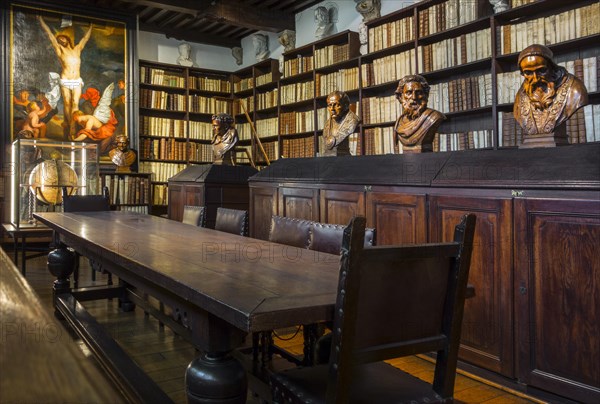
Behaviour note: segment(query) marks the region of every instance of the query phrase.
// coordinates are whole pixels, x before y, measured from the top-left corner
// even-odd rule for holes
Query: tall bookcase
[[[362,120],[351,140],[351,151],[357,155],[399,153],[392,126],[400,113],[400,106],[394,95],[398,80],[405,75],[418,73],[426,78],[431,87],[429,106],[443,112],[448,118],[439,128],[434,143],[435,152],[469,149],[499,149],[515,147],[520,143],[520,131],[512,116],[512,106],[516,92],[522,83],[517,64],[518,52],[534,42],[550,46],[558,63],[582,78],[588,89],[591,105],[580,110],[568,123],[567,129],[572,143],[600,142],[600,94],[598,90],[600,59],[600,25],[594,22],[600,14],[600,4],[594,0],[564,2],[559,0],[513,1],[514,7],[504,12],[494,14],[488,1],[431,0],[420,2],[367,23],[369,54],[359,55],[359,36],[355,32],[345,31],[284,53],[280,75],[278,61],[270,59],[232,73],[205,70],[141,61],[141,92],[141,166],[157,174],[154,183],[156,201],[166,194],[166,179],[190,163],[210,162],[210,113],[227,111],[233,113],[240,136],[239,147],[248,149],[259,167],[266,163],[254,140],[244,110],[249,114],[270,161],[282,157],[314,157],[322,150],[322,129],[327,118],[326,95],[333,90],[347,91],[352,107]]]
[[[495,15],[488,1],[431,0],[424,1],[368,22],[369,54],[359,56],[358,33],[346,31],[283,54],[283,73],[278,82],[279,104],[255,113],[257,129],[272,160],[279,157],[312,157],[322,150],[321,134],[327,116],[325,95],[334,89],[346,91],[361,121],[357,134],[351,140],[353,153],[359,155],[397,153],[402,152],[394,140],[393,125],[400,112],[400,106],[394,95],[398,80],[408,74],[422,74],[431,86],[429,106],[443,112],[448,118],[439,128],[434,143],[435,152],[470,149],[499,149],[516,146],[520,143],[518,126],[512,117],[512,106],[516,92],[523,81],[517,66],[517,53],[532,43],[541,43],[551,47],[557,62],[584,80],[590,95],[590,105],[581,110],[569,121],[567,129],[572,143],[600,142],[600,94],[598,90],[598,72],[600,49],[600,30],[594,19],[599,16],[599,2],[592,0],[565,2],[557,0],[513,1],[515,8]],[[259,105],[255,91],[242,89],[233,96]],[[247,68],[233,74],[240,82],[253,76],[253,68]],[[270,66],[275,71],[274,60]]]
[[[193,164],[212,163],[212,154],[210,142],[212,137],[211,114],[223,112],[232,113],[231,87],[231,74],[212,70],[192,68],[145,61],[140,61],[140,171],[153,173],[152,188],[153,202],[153,213],[164,213],[168,204],[167,180],[189,164]]]

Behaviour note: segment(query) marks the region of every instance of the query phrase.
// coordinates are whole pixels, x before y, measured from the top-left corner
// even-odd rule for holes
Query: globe
[[[68,193],[71,194],[75,192],[78,182],[78,178],[74,169],[62,161],[58,160],[46,160],[34,167],[29,177],[29,184],[31,192],[35,195],[37,199],[45,203],[54,205],[62,203],[62,187],[67,187]]]

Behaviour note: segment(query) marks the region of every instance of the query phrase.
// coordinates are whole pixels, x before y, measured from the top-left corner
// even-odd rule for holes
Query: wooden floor
[[[183,376],[188,363],[198,354],[194,348],[167,328],[159,326],[158,321],[146,315],[139,309],[129,313],[120,312],[117,307],[117,301],[104,301],[86,302],[85,306],[110,333],[142,369],[177,403],[186,403]],[[455,403],[484,403],[489,404],[512,403],[543,403],[518,393],[512,394],[507,391],[480,382],[461,374],[457,374],[455,389]],[[43,303],[52,311],[51,292],[53,277],[47,272],[45,256],[27,260],[27,279],[39,295]],[[393,365],[431,383],[434,367],[427,357],[412,356],[389,361]],[[302,349],[302,340],[300,335],[288,341],[276,341],[277,344],[299,354]],[[80,286],[95,284],[91,280],[89,267],[86,260],[82,259]],[[106,275],[98,275],[96,284],[106,283]],[[258,403],[259,399],[249,396],[249,403]],[[83,351],[87,351],[83,342],[77,341]],[[88,352],[90,362],[94,360]]]

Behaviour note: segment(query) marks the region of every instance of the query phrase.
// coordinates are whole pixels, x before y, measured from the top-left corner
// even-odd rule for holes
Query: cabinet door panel
[[[181,221],[183,217],[183,207],[185,204],[184,193],[184,189],[183,185],[170,184],[168,188],[168,217],[172,220]]]
[[[515,245],[519,246],[517,259],[515,285],[520,291],[517,295],[517,334],[519,379],[533,386],[549,390],[582,402],[600,402],[600,201],[567,201],[532,199],[520,199],[515,201]]]
[[[353,216],[365,216],[365,199],[364,192],[328,190],[321,190],[320,195],[320,222],[335,224],[340,224],[347,225]]]
[[[318,200],[318,190],[314,189],[288,188],[283,187],[279,189],[279,215],[288,217],[318,221],[319,217]]]
[[[423,243],[427,242],[427,236],[426,199],[425,195],[411,195],[394,193],[378,192],[369,192],[366,196],[367,226],[375,228],[376,232],[376,245],[393,245]]]
[[[512,322],[512,245],[511,241],[512,229],[512,201],[508,199],[467,198],[443,196],[430,196],[430,242],[452,241],[455,226],[465,213],[476,213],[477,219],[469,279],[469,283],[474,285],[476,296],[466,300],[462,327],[460,357],[463,360],[510,377],[514,376]]]
[[[277,188],[273,187],[250,187],[250,208],[249,212],[250,228],[250,236],[259,239],[268,240],[271,218],[273,214],[278,214],[277,205]]]

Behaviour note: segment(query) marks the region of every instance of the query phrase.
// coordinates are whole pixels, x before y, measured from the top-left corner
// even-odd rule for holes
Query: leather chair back
[[[248,210],[243,210],[231,209],[219,207],[217,210],[215,229],[221,231],[233,234],[237,234],[243,236],[248,236]]]
[[[321,252],[335,254],[339,254],[341,248],[343,236],[343,232],[346,226],[334,224],[328,224],[317,222],[312,222],[312,228],[310,238],[309,249]],[[375,245],[375,229],[367,228],[365,232],[364,246],[367,247]]]
[[[269,238],[269,241],[301,248],[308,248],[310,241],[311,221],[300,219],[277,216],[272,216]]]
[[[67,190],[64,186],[62,190],[63,196],[63,208],[64,212],[82,212],[105,211],[110,210],[110,200],[107,187],[103,187],[102,195],[69,195]]]
[[[182,223],[188,224],[200,227],[205,227],[205,206],[197,206],[185,205],[183,210],[183,214]]]

